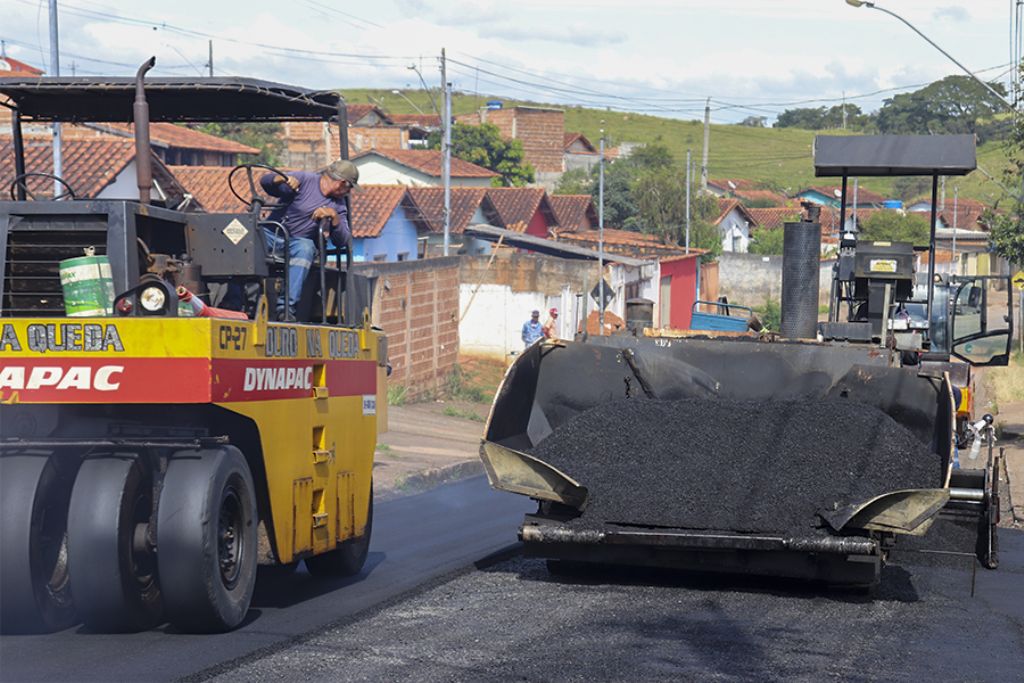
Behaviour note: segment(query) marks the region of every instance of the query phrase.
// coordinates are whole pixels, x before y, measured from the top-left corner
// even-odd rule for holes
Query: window
[[[402,252],[397,255],[397,259],[399,262],[406,261],[408,260],[409,256],[409,252]]]
[[[386,262],[387,260],[387,255],[385,254],[378,254],[373,256],[373,262]]]

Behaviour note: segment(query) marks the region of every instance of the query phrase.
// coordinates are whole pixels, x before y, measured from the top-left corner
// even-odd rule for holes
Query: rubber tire
[[[70,585],[67,575],[55,591],[43,577],[52,577],[59,561],[66,561],[66,553],[62,558],[61,549],[42,543],[39,526],[48,521],[56,525],[65,546],[68,503],[74,478],[73,472],[64,470],[46,455],[12,455],[0,457],[0,633],[46,633],[65,629],[77,623]],[[51,518],[45,513],[55,513]]]
[[[170,622],[183,631],[199,633],[224,632],[237,627],[245,618],[252,598],[257,570],[257,510],[252,477],[244,456],[233,445],[215,449],[177,452],[169,461],[159,502],[157,533],[158,567],[166,614]],[[221,504],[229,491],[238,503],[240,522],[237,578],[228,586],[221,574],[219,541]]]
[[[149,578],[144,586],[137,580],[132,549],[136,524],[146,520],[152,507],[152,481],[136,458],[111,456],[86,459],[81,465],[71,496],[68,526],[68,548],[72,588],[79,614],[84,624],[94,630],[109,632],[132,632],[150,629],[162,621],[162,604],[154,556],[137,558],[150,565],[143,568]]]
[[[328,578],[349,577],[359,574],[365,563],[368,553],[372,533],[373,511],[373,490],[371,485],[368,508],[367,521],[363,535],[347,540],[337,545],[335,549],[324,553],[305,558],[305,564],[308,572],[315,577]]]

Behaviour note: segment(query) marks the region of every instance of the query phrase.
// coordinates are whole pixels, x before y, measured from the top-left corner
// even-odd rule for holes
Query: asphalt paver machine
[[[987,568],[997,566],[998,465],[991,438],[991,419],[959,420],[971,366],[1007,364],[1012,331],[1007,278],[936,276],[936,189],[939,175],[964,175],[976,167],[973,136],[819,136],[815,148],[815,174],[842,177],[839,240],[827,319],[818,311],[821,226],[813,209],[802,221],[786,225],[782,291],[782,334],[718,335],[704,331],[646,330],[643,336],[580,337],[575,340],[543,342],[528,349],[509,368],[492,406],[480,452],[491,486],[538,500],[538,511],[526,516],[519,533],[528,555],[549,558],[552,569],[570,562],[648,565],[709,572],[781,576],[863,587],[874,587],[894,549],[978,558]],[[911,244],[859,241],[847,218],[847,182],[850,177],[925,175],[933,179],[931,230],[926,263]],[[987,435],[986,454],[967,470],[958,433],[968,429]]]
[[[149,60],[133,78],[0,78],[0,92],[13,118],[13,143],[2,149],[11,201],[0,201],[0,626],[4,633],[60,630],[80,621],[97,630],[134,631],[168,621],[188,632],[224,631],[239,626],[248,614],[258,564],[292,569],[302,560],[314,576],[348,576],[361,571],[372,530],[372,461],[386,393],[387,338],[369,322],[373,282],[351,270],[351,244],[337,248],[333,265],[323,244],[309,280],[311,289],[295,320],[276,305],[289,269],[265,249],[264,230],[288,236],[282,225],[268,221],[253,173],[278,169],[246,165],[231,172],[231,190],[249,207],[234,213],[208,213],[189,206],[167,206],[165,188],[153,187],[154,170],[165,171],[150,149],[149,122],[316,121],[337,127],[340,157],[348,158],[346,108],[338,94],[243,78],[144,78],[156,60]],[[25,123],[113,122],[134,123],[137,199],[76,199],[70,185],[52,197],[53,176],[26,165]],[[230,284],[254,294],[249,311],[214,310],[209,291]],[[98,158],[95,173],[114,172]]]

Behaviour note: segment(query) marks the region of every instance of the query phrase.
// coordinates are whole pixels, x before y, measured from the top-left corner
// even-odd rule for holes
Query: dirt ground
[[[376,498],[384,500],[421,491],[446,482],[478,474],[484,471],[477,455],[485,423],[495,391],[503,376],[505,368],[501,362],[461,356],[457,370],[447,383],[445,399],[405,405],[391,405],[388,409],[388,431],[379,436],[375,455],[374,480]]]
[[[994,413],[998,439],[996,446],[1002,448],[1005,458],[1001,479],[1003,485],[1001,525],[1024,528],[1024,359],[1015,353],[1008,367],[982,368],[976,381],[975,414]]]

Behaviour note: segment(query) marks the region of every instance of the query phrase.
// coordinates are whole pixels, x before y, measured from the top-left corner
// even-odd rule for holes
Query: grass
[[[794,192],[811,185],[838,184],[839,179],[813,177],[812,145],[816,134],[839,134],[843,131],[811,131],[788,128],[758,128],[711,123],[708,171],[711,178],[739,178],[760,182],[769,187]],[[565,110],[565,130],[582,132],[596,145],[603,127],[611,145],[627,142],[650,143],[658,141],[667,146],[680,164],[684,164],[687,148],[693,151],[695,165],[699,166],[703,140],[703,125],[701,121],[672,119],[648,115],[514,100],[486,95],[475,96],[453,93],[453,114],[471,113],[491,99],[500,99],[508,106],[519,104],[554,106]],[[946,202],[952,202],[953,187],[959,185],[961,197],[977,199],[992,204],[1003,191],[979,169],[964,177],[947,179]],[[347,89],[342,91],[349,103],[375,103],[394,113],[415,113],[415,109],[404,99],[388,90],[364,89]],[[999,178],[1008,161],[1000,142],[987,142],[978,148],[978,167]],[[887,195],[891,194],[892,178],[864,178],[859,186]],[[428,96],[423,90],[403,90],[403,94],[425,112],[433,112]]]
[[[388,444],[378,443],[376,446],[376,451],[383,453],[389,453],[392,449]]]
[[[491,403],[498,385],[503,377],[505,368],[502,363],[481,358],[469,357],[462,357],[446,378],[445,382],[444,393],[447,398],[475,403]]]
[[[395,406],[401,406],[405,404],[407,399],[408,391],[407,386],[397,385],[388,385],[387,398],[388,405]]]
[[[484,422],[484,418],[479,415],[474,411],[461,409],[451,406],[446,406],[442,411],[444,415],[451,417],[466,419],[477,422]]]

